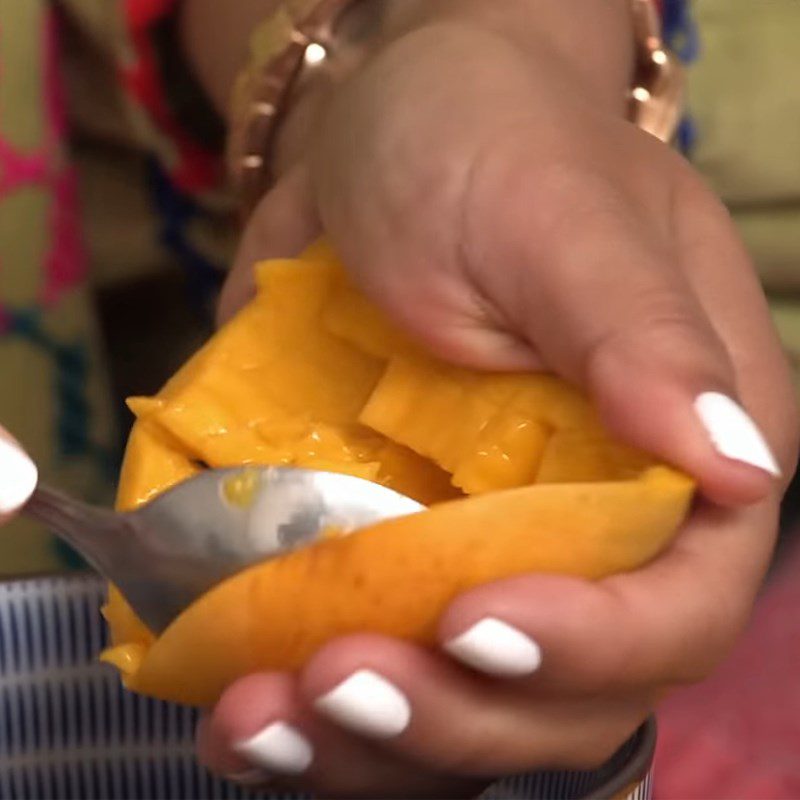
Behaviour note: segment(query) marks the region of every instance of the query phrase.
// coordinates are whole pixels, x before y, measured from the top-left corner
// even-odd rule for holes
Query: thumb
[[[761,429],[739,400],[732,368],[716,337],[698,315],[689,314],[684,317],[663,318],[646,312],[630,317],[629,324],[588,346],[585,364],[585,382],[607,426],[628,441],[671,462],[697,477],[706,496],[714,502],[728,505],[755,502],[768,494],[775,480],[781,478],[781,469]]]
[[[8,520],[11,515],[22,507],[35,489],[38,479],[38,474],[36,466],[4,429],[0,428],[0,524]]]
[[[743,326],[758,325],[763,318],[756,293],[705,297],[703,306],[683,270],[693,268],[636,223],[637,211],[601,197],[578,214],[564,216],[555,227],[541,235],[530,233],[530,223],[515,237],[507,225],[501,233],[503,241],[495,250],[503,263],[523,266],[503,270],[485,265],[476,272],[490,277],[488,292],[500,302],[546,366],[583,387],[595,402],[607,427],[627,443],[654,454],[695,476],[708,499],[721,504],[748,504],[763,498],[773,489],[782,471],[766,438],[739,398],[735,365],[711,321],[717,303],[736,302]],[[734,273],[743,265],[725,265],[733,271],[727,280],[734,284],[745,277]],[[774,385],[781,376],[765,374],[766,385]],[[744,362],[758,360],[759,353],[745,353]]]

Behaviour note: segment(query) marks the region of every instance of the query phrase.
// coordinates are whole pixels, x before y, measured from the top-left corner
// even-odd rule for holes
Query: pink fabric
[[[57,301],[63,291],[67,290],[86,276],[87,259],[80,233],[79,211],[76,172],[57,159],[51,182],[51,187],[54,195],[51,248],[46,259],[46,279],[42,300],[45,304]],[[59,73],[59,56],[56,19],[52,11],[48,16],[45,28],[45,104],[53,151],[62,146],[67,133],[64,90]]]
[[[85,275],[86,260],[79,232],[78,205],[74,170],[67,164],[63,150],[66,128],[65,106],[59,70],[59,55],[57,43],[57,24],[55,15],[51,10],[46,16],[41,35],[45,69],[41,96],[45,115],[45,131],[43,140],[37,148],[28,152],[21,152],[0,135],[0,199],[23,186],[34,185],[51,194],[53,200],[50,221],[50,246],[44,263],[39,301],[48,304],[56,302],[63,292],[78,283]],[[0,329],[8,324],[8,316],[0,307]]]
[[[172,162],[167,165],[171,179],[177,188],[191,195],[205,192],[218,186],[223,176],[222,161],[217,154],[206,151],[180,123],[170,105],[163,83],[160,65],[151,35],[151,27],[174,11],[176,0],[125,0],[126,20],[133,47],[134,57],[120,68],[120,79],[128,94],[150,118],[160,132],[171,144]]]
[[[656,766],[656,800],[797,800],[800,796],[800,546],[797,546],[758,603],[750,628],[731,657],[713,678],[703,684],[678,692],[659,712],[660,732]]]

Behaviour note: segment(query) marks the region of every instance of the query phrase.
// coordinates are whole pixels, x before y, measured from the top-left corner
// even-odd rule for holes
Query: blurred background
[[[152,393],[213,330],[213,300],[236,243],[232,201],[223,192],[217,157],[224,133],[176,51],[171,18],[159,19],[169,0],[130,3],[120,0],[21,0],[0,5],[0,420],[29,448],[47,478],[93,501],[110,502],[130,417],[123,402],[127,396]],[[800,365],[800,80],[800,2],[795,0],[667,0],[667,34],[689,69],[689,114],[678,143],[728,204],[759,268],[790,358]],[[0,535],[0,575],[44,572],[69,566],[72,560],[45,532],[22,520]],[[787,500],[787,516],[794,515],[794,494]]]

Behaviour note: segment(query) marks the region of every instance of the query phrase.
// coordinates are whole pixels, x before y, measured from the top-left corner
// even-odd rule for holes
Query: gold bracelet
[[[336,24],[345,11],[360,0],[285,0],[284,7],[261,25],[251,38],[251,59],[249,65],[236,81],[232,95],[231,124],[227,151],[228,171],[246,217],[271,186],[270,158],[276,132],[292,88],[304,70],[322,65],[334,51]],[[685,84],[684,73],[677,59],[667,48],[662,38],[660,18],[653,0],[631,0],[636,44],[636,69],[629,99],[629,118],[634,124],[665,142],[672,142],[680,122]]]
[[[637,51],[636,71],[630,94],[629,119],[644,131],[667,143],[672,142],[677,132],[682,116],[685,87],[685,73],[678,59],[667,47],[663,39],[660,16],[653,0],[631,0],[633,8],[634,32]]]

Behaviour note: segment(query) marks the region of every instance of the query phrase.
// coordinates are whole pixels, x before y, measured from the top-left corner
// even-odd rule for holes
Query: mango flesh
[[[210,705],[231,681],[254,671],[297,669],[324,643],[344,634],[368,630],[433,644],[438,617],[458,593],[497,579],[537,571],[598,578],[639,567],[659,554],[676,534],[691,502],[693,483],[684,475],[612,440],[583,396],[550,375],[477,373],[444,364],[423,353],[352,287],[329,248],[318,244],[299,260],[266,262],[258,268],[258,296],[185,365],[155,398],[137,398],[130,405],[137,417],[122,472],[118,506],[131,510],[203,468],[247,464],[290,464],[347,473],[383,483],[432,507],[428,511],[331,539],[257,565],[222,583],[184,612],[159,638],[153,637],[112,586],[105,611],[113,643],[103,658],[118,666],[129,689],[164,699],[195,705]]]

